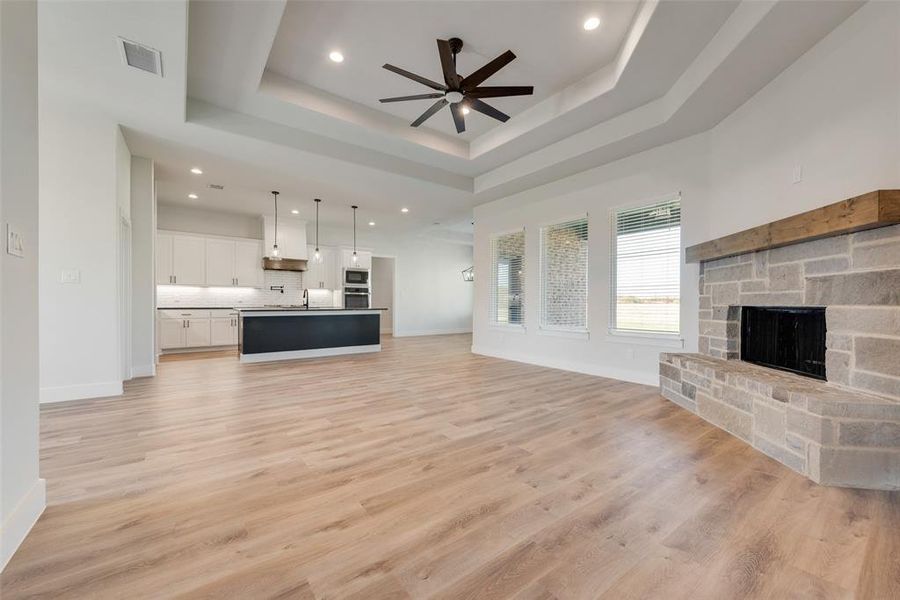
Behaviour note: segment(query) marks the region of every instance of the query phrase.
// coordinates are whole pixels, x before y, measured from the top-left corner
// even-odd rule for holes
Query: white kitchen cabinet
[[[371,269],[372,253],[371,251],[361,250],[357,249],[357,261],[354,265],[352,258],[353,254],[352,248],[344,248],[342,251],[342,268],[352,268]]]
[[[237,345],[237,334],[236,317],[217,317],[210,319],[210,346],[216,346]]]
[[[202,347],[210,345],[210,318],[192,318],[186,320],[185,335],[185,342],[184,347]]]
[[[206,240],[200,237],[185,235],[172,235],[172,265],[173,283],[183,285],[206,285]]]
[[[185,341],[185,321],[181,319],[169,318],[161,318],[159,321],[159,347],[162,349],[170,349],[183,348]]]
[[[262,247],[260,242],[256,241],[234,241],[234,269],[235,285],[246,287],[259,287],[263,286],[264,280],[264,273],[262,267]]]
[[[174,232],[158,232],[156,246],[156,282],[161,285],[171,285],[263,287],[264,273],[262,266],[262,244],[259,240],[185,234]]]
[[[231,240],[210,238],[206,240],[206,269],[205,284],[212,286],[235,286],[235,242]]]
[[[166,234],[158,234],[156,241],[156,281],[158,285],[168,285],[174,283],[173,278],[174,276],[172,268],[172,235]]]
[[[321,262],[316,263],[314,259],[315,250],[315,246],[310,245],[308,248],[308,268],[304,275],[304,287],[314,289],[337,289],[340,285],[340,281],[339,270],[336,266],[336,256],[335,249],[328,247],[320,247]]]
[[[260,287],[263,283],[261,244],[256,241],[238,241],[226,239],[208,238],[206,242],[206,285],[213,286],[227,286]]]

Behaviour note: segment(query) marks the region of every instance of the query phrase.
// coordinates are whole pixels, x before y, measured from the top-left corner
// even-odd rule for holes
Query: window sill
[[[684,338],[679,334],[646,333],[631,331],[626,331],[610,329],[605,340],[615,343],[630,344],[672,348],[684,348]]]
[[[493,330],[501,332],[512,333],[526,333],[526,328],[524,325],[492,323],[489,327]]]
[[[589,340],[590,336],[590,332],[586,330],[576,330],[559,328],[545,327],[540,327],[537,334],[546,336],[566,338],[572,339]]]

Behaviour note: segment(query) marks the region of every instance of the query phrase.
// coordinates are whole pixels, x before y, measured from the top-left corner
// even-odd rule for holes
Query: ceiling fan
[[[410,125],[416,128],[448,104],[458,133],[465,132],[464,107],[474,110],[505,123],[510,117],[480,99],[485,98],[529,95],[533,94],[533,86],[478,86],[517,57],[508,50],[466,77],[461,77],[456,70],[456,57],[463,47],[463,41],[457,37],[447,40],[436,39],[444,78],[444,85],[390,64],[384,64],[383,68],[425,85],[437,91],[432,93],[379,99],[383,103],[427,99],[438,99]]]

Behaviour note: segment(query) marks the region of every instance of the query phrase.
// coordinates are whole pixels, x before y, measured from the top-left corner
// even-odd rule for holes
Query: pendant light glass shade
[[[313,257],[313,261],[318,264],[322,262],[322,257],[319,248],[319,206],[322,200],[317,198],[314,199],[316,211],[315,236],[315,249]]]
[[[274,199],[274,224],[273,247],[271,251],[271,257],[275,258],[279,258],[279,251],[277,241],[278,210],[277,202],[277,198],[280,192],[277,191],[271,191]]]

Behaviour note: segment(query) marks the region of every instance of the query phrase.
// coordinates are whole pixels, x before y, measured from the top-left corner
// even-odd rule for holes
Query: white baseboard
[[[105,397],[121,395],[123,392],[123,386],[121,381],[113,381],[84,384],[78,384],[66,386],[46,387],[40,389],[40,403],[49,403],[83,399]]]
[[[472,332],[471,328],[459,328],[457,329],[444,329],[422,330],[403,331],[395,334],[395,337],[414,337],[421,336],[444,335],[448,335],[470,333]]]
[[[659,386],[659,376],[657,372],[650,373],[575,361],[538,357],[512,352],[484,348],[473,345],[471,349],[474,354],[487,356],[545,367],[580,373],[646,385]]]
[[[0,527],[0,571],[3,570],[34,525],[46,507],[46,480],[38,478],[34,483],[32,487],[19,502]]]
[[[155,364],[151,364],[147,365],[140,365],[132,367],[132,378],[143,377],[151,377],[156,375],[156,368]]]

